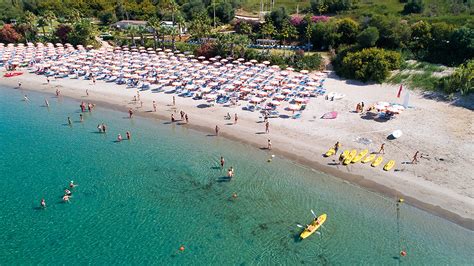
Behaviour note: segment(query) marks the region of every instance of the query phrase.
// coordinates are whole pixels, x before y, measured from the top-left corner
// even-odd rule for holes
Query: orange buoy
[[[183,245],[181,245],[179,249],[180,251],[184,251],[185,249]]]
[[[407,252],[402,250],[400,253],[401,256],[404,257],[407,255]]]

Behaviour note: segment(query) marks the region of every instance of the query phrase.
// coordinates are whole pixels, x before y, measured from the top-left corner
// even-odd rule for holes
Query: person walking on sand
[[[339,148],[341,145],[339,142],[338,140],[334,146],[335,153],[337,153]]]
[[[129,112],[129,118],[131,119],[133,115],[133,111],[130,107]]]
[[[380,154],[384,154],[384,144],[386,143],[382,143],[380,149],[378,153]]]
[[[153,101],[153,108],[154,112],[157,112],[157,106],[155,101]]]
[[[68,125],[71,126],[72,126],[72,122],[70,117],[66,118],[68,119]]]
[[[83,118],[82,112],[80,115],[80,122],[83,122],[84,121]]]
[[[172,101],[173,102],[173,106],[175,106],[175,96],[173,96]]]
[[[236,112],[234,116],[234,125],[237,124],[238,120],[238,116]]]
[[[415,155],[414,155],[411,163],[413,164],[417,164],[418,162],[418,157],[419,151],[416,151]]]
[[[96,84],[96,80],[94,76],[92,79],[93,83],[94,86]]]
[[[221,168],[224,168],[225,160],[223,156],[220,157],[220,162]]]
[[[272,149],[272,144],[270,139],[268,139],[267,144],[267,149],[270,150]]]
[[[266,134],[269,134],[269,124],[268,120],[265,124],[265,128],[267,128],[265,130]]]
[[[89,93],[87,88],[86,91],[86,96],[89,96]]]
[[[216,124],[215,131],[215,135],[218,136],[219,132],[219,128]]]
[[[174,123],[175,121],[174,114],[171,114],[171,122]]]
[[[128,130],[126,133],[127,140],[131,140],[131,134]]]
[[[188,119],[188,115],[186,112],[185,117],[186,124],[187,124],[189,120]]]
[[[140,101],[140,93],[141,92],[137,91],[137,100]]]
[[[18,81],[18,87],[21,88],[22,84],[22,82],[20,81]]]
[[[47,76],[47,84],[49,85],[50,84],[50,80]]]

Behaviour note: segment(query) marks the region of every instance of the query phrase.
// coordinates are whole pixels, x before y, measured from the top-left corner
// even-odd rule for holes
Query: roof
[[[113,24],[114,25],[116,26],[121,25],[147,25],[147,21],[135,20],[122,20],[120,21],[119,21]]]

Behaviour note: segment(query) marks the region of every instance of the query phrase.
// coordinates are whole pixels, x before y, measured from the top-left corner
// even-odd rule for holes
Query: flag
[[[401,93],[403,88],[401,83],[397,96],[397,98],[400,98]]]

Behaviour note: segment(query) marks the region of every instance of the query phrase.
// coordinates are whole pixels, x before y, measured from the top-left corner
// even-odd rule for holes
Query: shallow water
[[[31,102],[25,104],[21,91],[2,88],[0,92],[0,203],[0,264],[58,263],[185,264],[266,264],[399,264],[399,241],[409,255],[400,259],[403,264],[473,264],[474,232],[405,204],[400,209],[400,233],[397,229],[395,200],[363,189],[338,179],[280,158],[268,163],[269,153],[243,144],[211,136],[163,121],[143,118],[127,119],[125,113],[97,107],[93,113],[85,113],[85,123],[79,123],[79,101],[60,99],[39,93],[27,92]],[[303,241],[296,241],[301,230],[295,225],[311,222],[310,208],[329,215],[320,235],[314,235]],[[226,167],[234,166],[237,175],[231,182],[224,179],[226,173],[217,166],[220,155],[226,157]],[[77,184],[70,204],[61,203],[61,195],[71,179]],[[132,131],[132,141],[114,142],[119,132],[124,136],[127,130]],[[109,127],[108,134],[97,134],[96,125],[105,121]],[[44,210],[37,207],[43,196],[49,206]],[[45,96],[49,99],[50,108],[43,107]],[[74,122],[72,128],[66,124],[69,115]],[[230,196],[235,192],[239,194],[236,200]],[[177,250],[183,244],[186,251]]]

